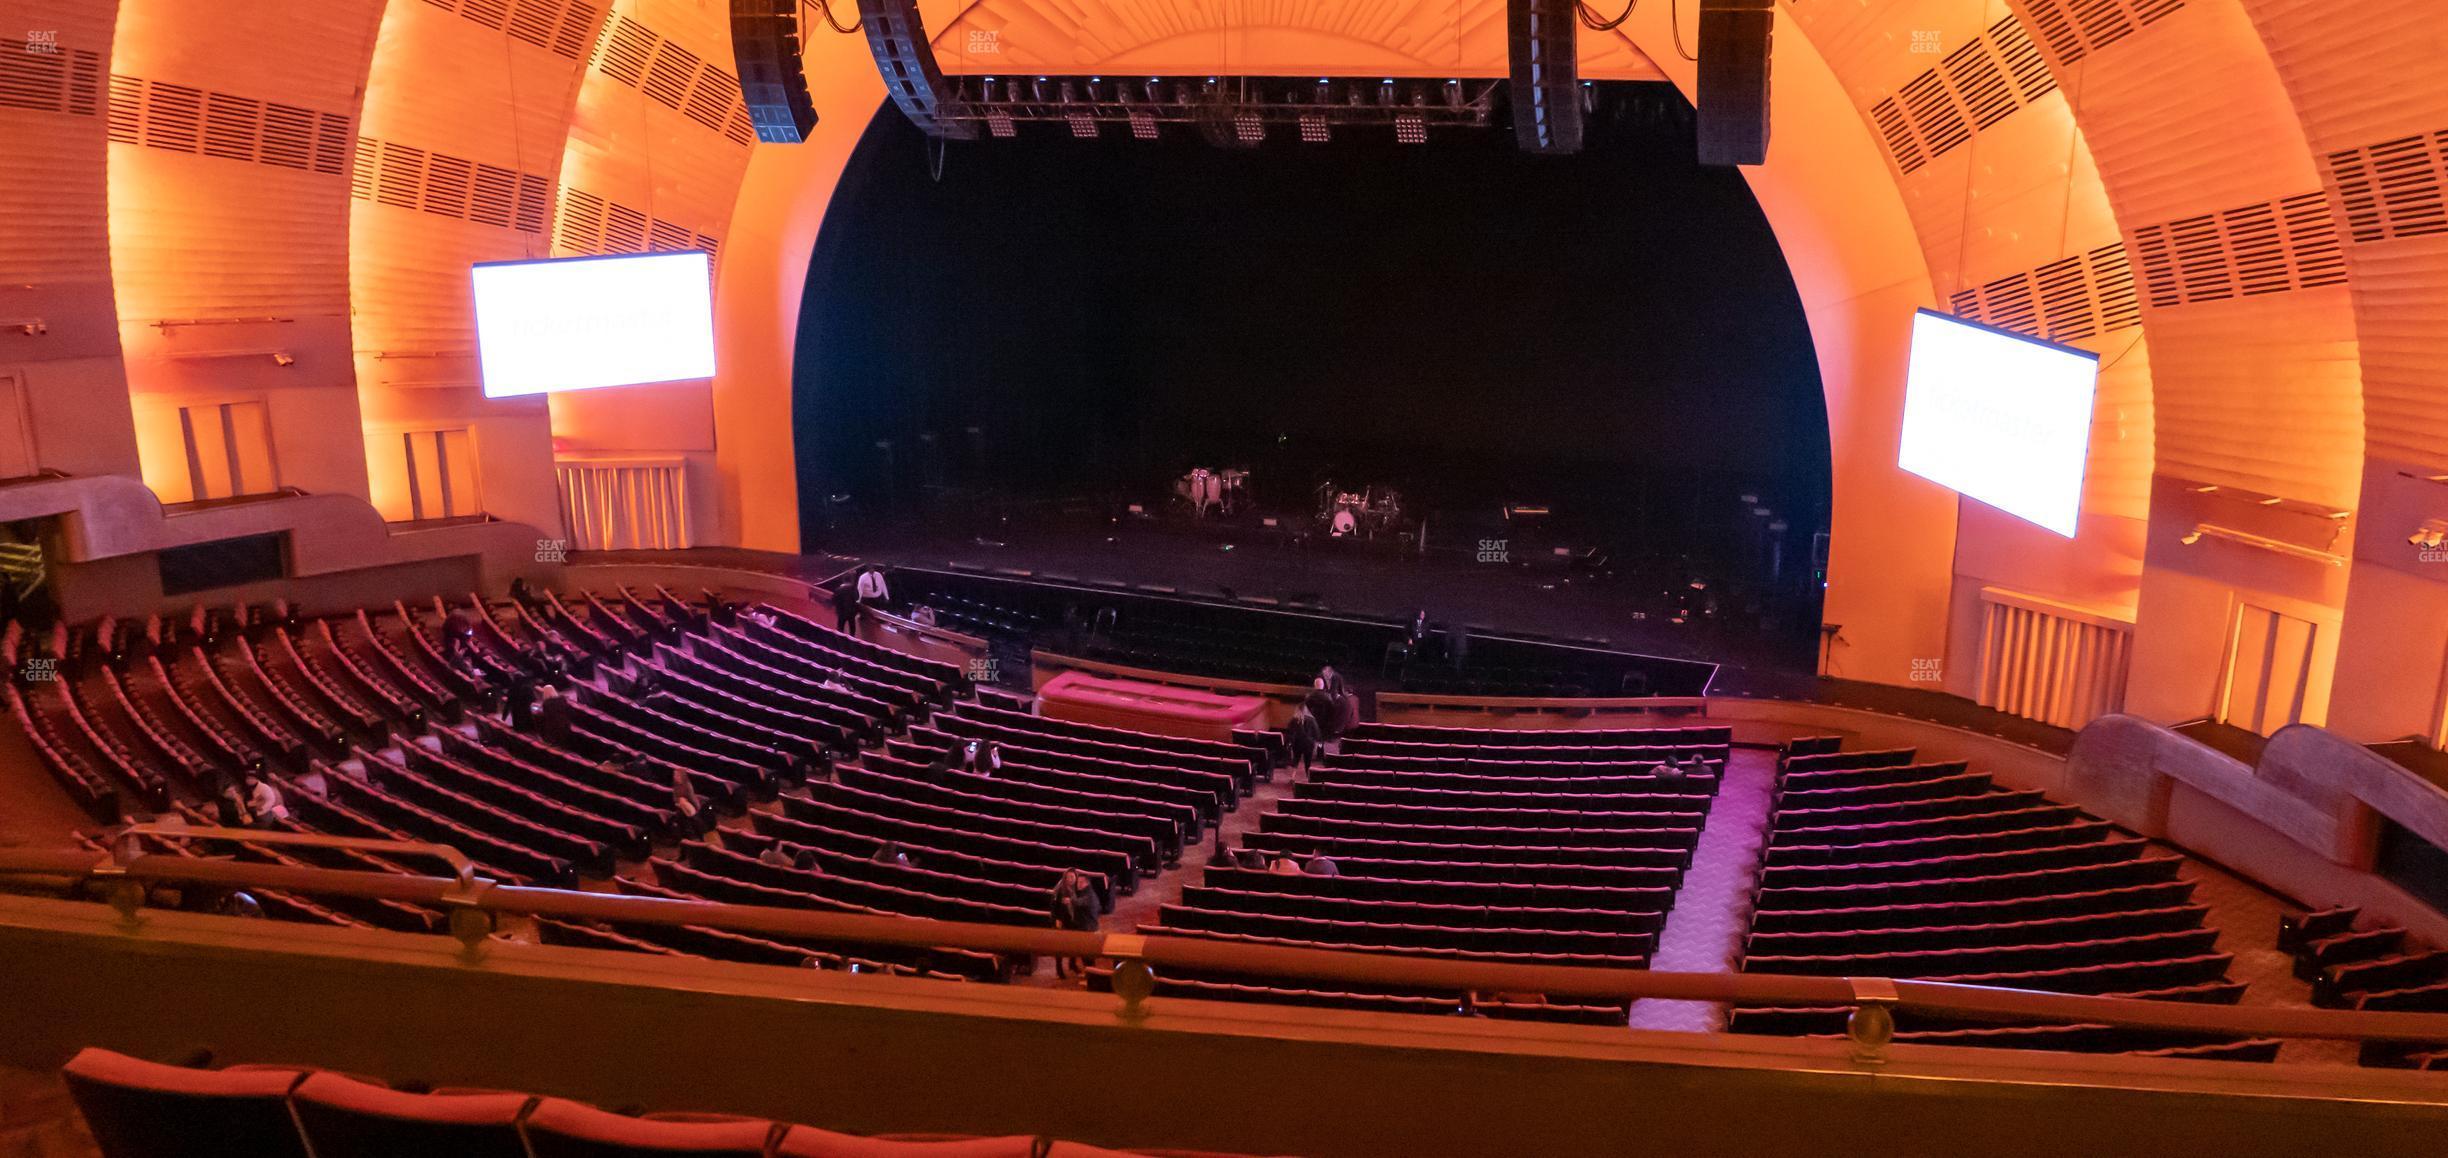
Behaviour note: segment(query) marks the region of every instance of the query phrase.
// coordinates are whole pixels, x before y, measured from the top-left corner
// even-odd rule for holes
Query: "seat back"
[[[420,1158],[446,1154],[458,1158],[527,1158],[518,1122],[534,1098],[519,1093],[407,1094],[322,1071],[299,1083],[292,1096],[296,1116],[316,1158]]]
[[[863,1137],[838,1133],[803,1125],[794,1125],[784,1134],[774,1152],[776,1158],[1036,1158],[1038,1140],[1028,1136],[926,1140]]]
[[[700,1120],[644,1119],[613,1113],[566,1099],[547,1098],[538,1103],[525,1120],[524,1130],[533,1158],[650,1158],[668,1155],[709,1156],[713,1158],[762,1158],[777,1127],[765,1119],[711,1117]]]
[[[307,1153],[286,1104],[286,1096],[304,1074],[296,1069],[210,1070],[164,1065],[90,1047],[77,1054],[63,1069],[64,1080],[106,1158],[209,1158],[216,1155],[244,1154],[266,1158],[306,1158]]]

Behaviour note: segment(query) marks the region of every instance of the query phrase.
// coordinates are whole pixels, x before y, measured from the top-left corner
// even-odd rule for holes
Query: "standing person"
[[[835,615],[838,629],[848,634],[857,635],[860,626],[861,609],[854,579],[845,579],[832,587],[830,591],[830,602]]]
[[[868,566],[861,571],[857,580],[857,594],[863,609],[883,610],[890,603],[890,593],[882,567]]]
[[[1323,736],[1317,719],[1306,702],[1296,709],[1284,729],[1293,762],[1305,773],[1309,770],[1323,743]]]
[[[1057,882],[1051,898],[1052,916],[1057,928],[1072,931],[1091,932],[1096,930],[1095,900],[1084,876],[1076,869],[1065,869]],[[1057,976],[1066,978],[1085,974],[1087,963],[1084,958],[1058,957],[1055,962]]]
[[[1321,667],[1318,678],[1319,684],[1327,693],[1333,704],[1332,713],[1321,718],[1327,736],[1338,736],[1357,722],[1357,699],[1346,679],[1329,663]]]
[[[1320,734],[1321,741],[1336,734],[1335,721],[1340,704],[1327,688],[1324,676],[1314,678],[1312,687],[1303,700],[1301,711],[1309,715]]]
[[[531,677],[522,675],[511,679],[505,694],[505,713],[507,722],[514,731],[529,731],[535,719],[538,701],[537,682]]]

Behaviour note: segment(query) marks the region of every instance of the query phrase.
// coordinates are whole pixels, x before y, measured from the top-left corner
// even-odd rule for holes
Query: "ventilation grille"
[[[2361,148],[2329,153],[2323,160],[2343,211],[2349,238],[2358,244],[2448,232],[2448,202],[2443,195],[2448,183],[2448,129],[2431,134],[2405,137]]]
[[[744,105],[737,77],[623,14],[611,20],[596,47],[594,66],[599,73],[634,89],[744,148],[753,143],[756,137]]]
[[[554,240],[555,249],[570,255],[624,254],[702,249],[712,256],[719,252],[719,241],[676,222],[650,218],[645,212],[570,186],[561,188]]]
[[[1900,172],[1910,173],[1972,139],[1975,133],[1999,123],[2015,111],[2055,91],[2055,83],[2020,22],[2011,15],[1943,59],[1940,65],[1918,76],[1872,108],[1872,120]]]
[[[2103,49],[2182,8],[2185,0],[2029,0],[2026,7],[2032,27],[2061,65],[2072,65],[2093,52]]]
[[[89,49],[47,53],[25,51],[19,45],[0,45],[0,108],[90,116],[98,112],[102,71],[100,54]]]
[[[2348,280],[2335,222],[2325,193],[2313,192],[2137,229],[2130,240],[2150,307],[2161,308],[2341,284]]]
[[[453,12],[487,29],[503,32],[514,39],[571,59],[581,58],[602,10],[594,5],[570,0],[425,0],[434,7]]]
[[[2125,246],[2118,244],[2080,254],[1957,293],[1951,300],[1952,312],[1959,317],[2053,341],[2076,341],[2138,325],[2140,318],[2132,267]]]
[[[544,177],[394,143],[359,138],[351,174],[354,198],[529,233],[544,233],[548,218],[550,181]]]
[[[350,140],[350,120],[346,115],[112,73],[110,80],[108,135],[115,142],[334,175],[342,174]]]

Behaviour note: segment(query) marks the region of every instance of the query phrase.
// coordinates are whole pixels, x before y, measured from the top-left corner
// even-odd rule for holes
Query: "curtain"
[[[682,459],[633,459],[625,460],[564,460],[555,462],[563,516],[575,550],[678,549],[692,546],[686,464]]]

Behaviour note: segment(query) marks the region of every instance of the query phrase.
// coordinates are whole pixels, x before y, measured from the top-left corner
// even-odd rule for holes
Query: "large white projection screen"
[[[1924,308],[1914,319],[1899,464],[1903,469],[2064,536],[2073,537],[2077,529],[2099,365],[2098,355],[1977,325]]]
[[[484,394],[499,397],[709,377],[715,372],[709,256],[701,251],[475,264],[472,273]]]

